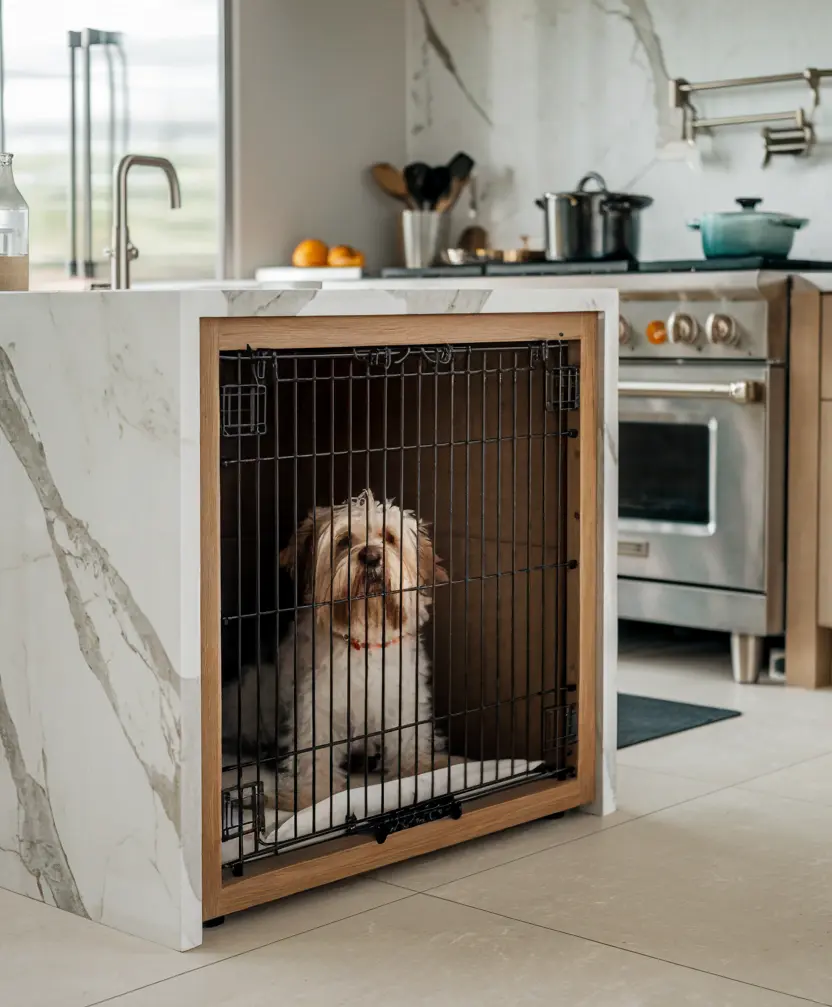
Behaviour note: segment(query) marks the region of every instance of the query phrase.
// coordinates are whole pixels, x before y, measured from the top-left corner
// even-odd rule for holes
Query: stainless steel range
[[[764,637],[784,632],[787,407],[786,402],[790,275],[832,271],[832,261],[749,259],[636,262],[632,261],[554,262],[433,268],[417,272],[421,276],[443,278],[462,275],[544,277],[560,286],[614,286],[620,291],[620,395],[619,614],[624,618],[730,632],[734,677],[741,682],[756,682],[760,669]],[[415,271],[385,270],[388,276],[418,275]]]
[[[639,290],[636,276],[621,290],[620,347],[619,614],[625,618],[731,632],[734,679],[755,682],[761,665],[763,638],[784,631],[784,583],[787,317],[788,280],[757,273],[720,284],[715,276],[654,276],[648,290]]]

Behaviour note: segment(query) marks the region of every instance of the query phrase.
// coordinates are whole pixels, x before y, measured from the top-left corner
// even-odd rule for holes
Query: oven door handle
[[[629,397],[649,397],[726,399],[741,405],[762,402],[764,387],[762,382],[748,380],[721,383],[691,382],[622,381],[618,383],[619,395]]]

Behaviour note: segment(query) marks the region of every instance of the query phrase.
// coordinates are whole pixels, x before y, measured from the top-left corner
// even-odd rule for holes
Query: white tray
[[[359,267],[310,267],[272,266],[258,268],[255,272],[255,280],[259,283],[268,283],[303,280],[317,282],[335,280],[360,280],[363,275],[363,269]]]

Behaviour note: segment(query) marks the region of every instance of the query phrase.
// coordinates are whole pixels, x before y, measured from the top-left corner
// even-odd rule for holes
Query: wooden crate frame
[[[592,802],[595,797],[596,761],[596,694],[599,618],[599,511],[598,506],[599,438],[598,433],[599,315],[586,313],[238,318],[209,318],[201,320],[200,341],[201,538],[202,885],[203,921],[214,918]],[[527,342],[534,340],[563,340],[579,345],[581,391],[579,409],[581,436],[569,444],[578,474],[577,487],[572,479],[566,512],[570,525],[567,534],[579,546],[580,563],[568,591],[571,619],[577,609],[575,672],[577,681],[578,755],[575,778],[565,780],[540,780],[467,801],[460,820],[443,819],[390,835],[382,846],[369,835],[344,836],[249,864],[244,877],[223,880],[221,856],[220,479],[219,353],[225,351],[251,349],[287,349],[456,343]]]

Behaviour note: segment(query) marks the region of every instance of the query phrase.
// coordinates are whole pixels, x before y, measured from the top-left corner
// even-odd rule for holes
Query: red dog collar
[[[355,639],[344,634],[344,640],[349,643],[352,648],[358,651],[376,649],[382,649],[400,642],[404,639],[410,638],[413,634],[404,634],[401,636],[393,638],[383,643],[374,643],[362,642]]]

